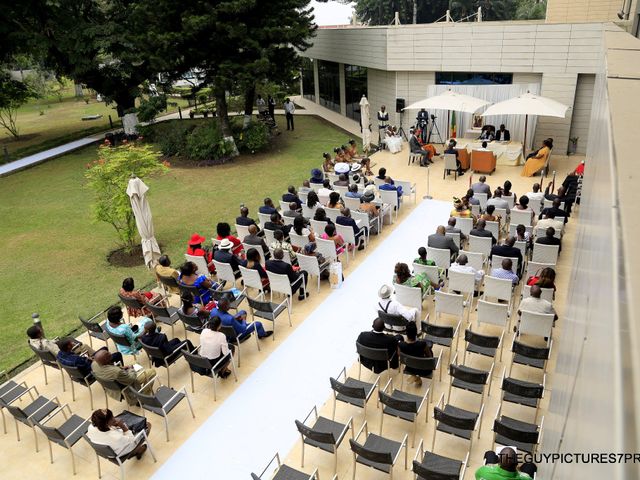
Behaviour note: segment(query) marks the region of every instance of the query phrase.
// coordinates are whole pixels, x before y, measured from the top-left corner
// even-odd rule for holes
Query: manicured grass
[[[32,356],[25,339],[25,330],[31,325],[31,312],[40,313],[47,336],[62,336],[79,326],[78,315],[91,315],[117,301],[117,292],[123,278],[131,275],[139,287],[154,279],[145,267],[115,268],[106,263],[106,255],[117,246],[115,233],[109,225],[92,223],[90,207],[93,193],[84,187],[85,164],[95,159],[96,148],[90,147],[0,180],[0,250],[4,253],[0,258],[0,302],[3,311],[0,333],[0,370],[12,368]],[[275,141],[270,152],[251,156],[243,156],[228,164],[206,168],[188,168],[172,167],[169,173],[161,177],[145,179],[150,188],[150,201],[158,240],[164,247],[163,252],[170,255],[175,266],[182,263],[187,240],[194,231],[208,237],[214,235],[217,222],[226,221],[233,225],[240,203],[245,203],[255,218],[264,197],[271,196],[276,202],[289,184],[300,185],[314,166],[321,165],[321,153],[348,140],[347,134],[314,117],[297,116],[295,133],[284,131]],[[280,126],[285,119],[278,118]]]

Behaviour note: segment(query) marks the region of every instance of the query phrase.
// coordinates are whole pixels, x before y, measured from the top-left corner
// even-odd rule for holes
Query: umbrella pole
[[[528,116],[529,115],[525,115],[525,124],[524,133],[523,152],[523,158],[525,161],[526,163],[526,154],[527,142],[526,144],[527,136]]]
[[[447,127],[448,127],[447,132],[447,142],[451,137],[451,131],[450,114],[450,110],[447,111],[448,116],[447,121],[448,122]]]

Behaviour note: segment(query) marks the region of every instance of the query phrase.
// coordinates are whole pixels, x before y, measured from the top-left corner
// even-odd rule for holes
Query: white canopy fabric
[[[365,95],[363,95],[360,102],[361,127],[362,131],[363,146],[363,150],[368,151],[371,140],[370,121],[370,105]]]
[[[147,185],[141,180],[134,176],[129,180],[126,192],[130,198],[132,208],[136,221],[137,228],[142,240],[141,244],[146,266],[150,268],[156,265],[161,253],[160,249],[155,237],[151,211],[146,197],[146,193],[149,189]]]
[[[547,116],[564,118],[569,107],[552,99],[540,96],[528,92],[517,97],[500,102],[488,107],[482,115],[483,117],[501,115],[528,115]]]
[[[440,110],[446,110],[470,113],[473,113],[491,103],[487,101],[450,90],[448,90],[440,94],[424,99],[407,106],[402,110],[416,110],[423,109],[431,110],[435,109]]]

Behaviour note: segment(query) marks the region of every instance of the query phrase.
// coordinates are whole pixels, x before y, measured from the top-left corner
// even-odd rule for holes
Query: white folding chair
[[[197,266],[197,275],[204,275],[208,277],[210,276],[210,272],[209,272],[206,260],[201,256],[195,256],[187,254],[184,254],[185,261],[192,262]]]
[[[473,301],[475,289],[475,276],[473,273],[459,272],[448,270],[448,292],[459,292],[464,295],[467,306],[467,321],[469,321],[470,316],[470,312],[473,306]]]
[[[344,197],[348,190],[348,187],[346,186],[333,185],[333,189],[340,194],[341,197]]]
[[[304,217],[308,219],[312,219],[314,217],[317,206],[313,208],[309,208],[306,204],[302,204],[302,213]]]
[[[542,202],[533,200],[534,199],[530,199],[529,207],[533,210],[536,217],[540,215],[542,208]]]
[[[560,246],[556,245],[547,245],[538,243],[534,243],[533,249],[532,260],[534,262],[556,264],[558,259],[559,251]]]
[[[291,257],[289,253],[290,252],[284,251],[283,259],[282,260],[287,263],[291,265]],[[274,252],[275,250],[269,246],[269,250],[271,258],[274,258]]]
[[[553,201],[545,198],[543,201],[543,209],[552,208],[553,206]],[[566,202],[562,201],[559,208],[563,210],[565,209],[565,203]]]
[[[432,260],[435,262],[437,266],[446,270],[450,267],[450,259],[451,254],[449,249],[442,249],[427,247],[427,259]]]
[[[472,204],[471,207],[472,212],[476,217],[480,215],[481,211],[481,208],[479,204]]]
[[[487,301],[489,298],[508,302],[507,306],[510,313],[511,309],[513,296],[513,284],[511,280],[494,277],[485,274],[484,281],[484,292],[481,300]]]
[[[461,217],[457,217],[456,220],[456,227],[460,229],[463,234],[468,237],[470,233],[470,232],[473,228],[473,219],[471,218]]]
[[[530,277],[534,275],[538,272],[545,268],[549,268],[556,269],[556,264],[552,264],[530,261],[527,265],[527,271],[525,281]]]
[[[513,195],[509,195],[507,196],[503,196],[503,197],[507,202],[508,205],[510,209],[513,209],[515,205],[515,198]]]
[[[282,212],[289,210],[289,202],[283,201],[284,200],[279,200],[279,203],[281,211],[284,211]]]
[[[318,236],[324,233],[325,228],[328,223],[327,221],[320,221],[311,219],[310,222],[312,230],[315,232],[316,236]]]
[[[403,305],[407,307],[412,307],[417,309],[420,317],[421,317],[423,297],[421,287],[411,287],[403,285],[398,284],[394,284],[394,287],[396,295],[396,300]]]
[[[441,290],[435,291],[435,322],[438,323],[442,314],[452,315],[457,317],[456,325],[460,325],[464,318],[464,296],[461,294],[456,294],[444,292]],[[458,346],[459,336],[456,340],[456,351]]]
[[[469,238],[469,243],[468,247],[470,251],[475,252],[482,253],[484,256],[484,258],[488,258],[490,254],[493,244],[491,237],[481,237],[470,235]]]
[[[280,293],[286,296],[287,300],[287,307],[289,311],[289,314],[293,313],[293,300],[292,302],[293,292],[288,276],[285,274],[278,274],[267,271],[267,273],[270,283],[270,301],[273,302],[273,293]],[[306,293],[306,287],[304,283],[304,277],[301,276],[302,288]]]
[[[298,253],[296,259],[297,257],[298,264],[301,270],[308,272],[309,277],[313,276],[317,277],[317,291],[320,292],[320,281],[321,273],[328,269],[330,265],[330,261],[326,261],[323,265],[320,265],[317,257],[313,256],[309,256]]]
[[[486,258],[482,252],[476,252],[460,250],[459,255],[465,254],[468,260],[468,264],[477,270],[483,270],[486,262]]]
[[[339,257],[337,253],[335,244],[333,240],[329,240],[323,239],[317,237],[316,242],[318,253],[322,254],[325,258],[335,262],[335,261],[339,261]]]
[[[328,218],[332,220],[335,223],[338,216],[341,214],[340,209],[334,208],[325,207],[325,211]]]
[[[516,209],[512,209],[510,216],[510,225],[516,225],[521,224],[525,226],[532,226],[532,216],[530,211],[524,211]]]
[[[532,335],[547,338],[547,342],[551,338],[554,319],[554,314],[546,314],[530,312],[522,309],[518,327],[518,337],[522,335]]]
[[[491,232],[497,241],[500,237],[500,226],[499,222],[495,221],[486,221],[486,230]]]
[[[544,227],[539,227],[541,228],[536,228],[535,233],[536,238],[542,238],[546,236],[546,228]],[[555,230],[554,235],[555,238],[561,239],[562,237],[562,230],[558,229],[553,229]]]
[[[504,335],[508,332],[509,314],[508,305],[504,304],[490,302],[483,300],[479,300],[477,306],[477,324],[479,328],[481,324],[493,325],[501,328],[500,343],[500,360],[501,362],[504,348]]]
[[[299,235],[292,231],[291,231],[289,236],[291,245],[298,248],[304,248],[305,245],[309,243],[309,241],[308,237],[303,235]]]
[[[391,207],[395,212],[395,219],[397,220],[400,203],[398,196],[396,191],[392,190],[379,190],[380,196],[383,203],[391,205]]]
[[[490,271],[495,268],[501,268],[502,262],[503,260],[507,258],[511,259],[512,263],[512,267],[518,274],[517,270],[518,264],[518,258],[516,257],[505,257],[497,255],[493,255],[490,262]]]
[[[454,180],[457,180],[458,166],[457,168],[456,154],[447,154],[443,154],[444,159],[443,176],[443,181],[446,177],[448,171],[449,173],[454,172]]]
[[[298,191],[298,196],[301,201],[303,204],[303,205],[307,202],[308,192],[304,192]]]
[[[216,270],[216,275],[219,281],[225,281],[230,283],[232,287],[236,287],[236,279],[235,274],[231,265],[227,263],[223,263],[213,260],[214,265]]]
[[[553,303],[555,293],[553,288],[541,288],[541,298],[550,302]],[[523,285],[521,299],[524,299],[530,296],[531,286],[529,285]]]
[[[274,234],[274,230],[266,229],[266,228],[262,231],[264,231],[265,238],[265,242],[268,246],[272,244],[275,240]]]
[[[416,184],[409,181],[395,180],[396,186],[402,187],[403,193],[403,197],[405,196],[409,197],[413,196],[414,202],[415,204],[417,200]]]
[[[512,221],[510,224],[509,231],[509,235],[514,236],[516,236],[516,229],[518,225],[516,222]],[[529,232],[530,235],[533,235],[533,226],[529,225],[530,226],[525,225],[525,231]]]
[[[260,224],[263,226],[268,222],[270,222],[271,215],[262,213],[258,213],[258,216],[260,220]]]
[[[527,242],[525,241],[516,241],[514,245],[514,246],[520,250],[524,261],[526,260],[526,256]]]
[[[367,244],[369,243],[370,237],[371,232],[373,227],[379,234],[381,230],[381,216],[373,217],[370,218],[368,213],[355,210],[351,210],[351,216],[356,222],[360,222],[359,225],[368,225],[367,236]]]
[[[265,294],[264,289],[261,278],[258,271],[241,266],[239,266],[242,278],[245,288],[253,288],[259,291],[259,298],[264,298]]]
[[[488,194],[484,193],[480,193],[474,192],[474,198],[478,199],[480,203],[480,206],[483,211],[486,210],[486,207],[488,199]]]
[[[242,239],[249,235],[249,227],[243,225],[235,224],[236,234],[237,232],[237,238]]]
[[[351,250],[351,256],[355,259],[356,252],[360,244],[360,241],[357,241],[355,234],[351,226],[347,226],[336,224],[336,230],[338,234],[342,236],[347,245],[352,245],[353,247]],[[349,253],[350,249],[348,247],[346,251],[347,264],[348,266],[349,258]],[[366,246],[366,235],[363,234],[360,238]]]
[[[439,269],[438,266],[425,265],[414,263],[412,265],[415,274],[421,273],[425,273],[431,282],[438,284],[440,283]]]
[[[349,208],[352,212],[359,209],[361,204],[360,198],[356,198],[345,196],[344,195],[343,199],[345,207]]]
[[[448,237],[449,237],[453,238],[454,242],[458,248],[459,250],[461,246],[461,237],[460,233],[456,232],[447,232],[444,234]]]

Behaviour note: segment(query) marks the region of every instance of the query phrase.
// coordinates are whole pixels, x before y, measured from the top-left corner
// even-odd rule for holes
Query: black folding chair
[[[406,433],[401,442],[394,441],[368,432],[366,420],[354,439],[348,439],[353,453],[353,479],[355,480],[356,476],[356,467],[358,463],[383,472],[393,478],[392,470],[396,463],[403,448],[405,451],[405,471],[407,468],[408,458],[407,440],[408,436]],[[366,433],[365,440],[363,444],[357,442],[363,431]]]
[[[9,404],[5,407],[12,415],[14,419],[16,430],[17,440],[20,441],[19,423],[29,426],[32,430],[34,435],[36,452],[39,451],[37,434],[35,428],[35,424],[41,421],[49,415],[61,405],[56,397],[52,400],[38,394],[37,387],[33,386],[28,388],[26,392],[14,399],[14,401],[20,398],[24,395],[34,390],[38,397],[29,404],[23,408],[13,403]]]
[[[197,347],[192,353],[184,349],[182,355],[189,365],[190,369],[191,388],[193,393],[195,392],[194,385],[194,372],[213,379],[214,401],[217,401],[217,386],[218,378],[221,372],[231,365],[235,381],[237,382],[237,374],[233,360],[233,356],[231,351],[216,362],[215,364],[209,359],[202,356],[197,353],[200,347]]]
[[[288,315],[289,325],[292,326],[290,312],[287,307],[288,301],[286,298],[279,304],[271,302],[261,301],[246,297],[249,305],[252,321],[255,321],[255,317],[262,318],[260,319],[271,321],[273,325],[273,341],[275,341],[276,321],[277,317],[283,312],[286,311]]]
[[[378,310],[378,317],[384,321],[385,327],[385,331],[390,332],[396,334],[405,334],[407,325],[409,322],[401,315],[393,315],[385,312],[381,310]]]
[[[310,475],[297,470],[284,464],[282,464],[278,453],[277,452],[260,474],[251,473],[251,480],[262,480],[266,479],[265,475],[275,460],[277,465],[274,474],[270,476],[270,480],[319,480],[319,476],[317,467]],[[337,475],[332,479],[337,480]]]
[[[182,342],[179,347],[169,354],[165,354],[160,348],[149,345],[140,340],[142,347],[149,359],[150,364],[152,364],[156,367],[164,367],[167,372],[167,386],[170,386],[170,365],[174,364],[181,356],[184,350],[187,350],[186,342]]]
[[[63,373],[60,365],[57,360],[56,356],[47,350],[41,350],[35,347],[29,342],[27,342],[32,351],[33,351],[41,362],[43,368],[45,383],[45,385],[48,385],[47,367],[53,368],[59,371],[61,375],[63,393],[66,391],[66,387]]]
[[[149,442],[145,431],[144,429],[135,435],[136,447],[131,452],[118,456],[109,445],[94,444],[85,434],[83,438],[87,441],[94,451],[96,455],[98,472],[99,478],[101,478],[101,470],[100,459],[101,457],[119,466],[121,480],[125,479],[124,461],[137,457],[136,456],[135,451],[141,444],[146,444],[155,464],[157,460]]]
[[[90,318],[92,319],[87,320],[80,316],[79,315],[79,320],[86,329],[88,333],[89,337],[89,344],[93,349],[92,338],[96,338],[104,342],[108,348],[108,343],[109,337],[104,328],[106,321],[101,324],[101,323],[93,321],[97,316]]]
[[[147,303],[146,306],[151,312],[153,318],[156,323],[160,322],[171,327],[172,337],[175,337],[174,325],[179,319],[178,312],[178,308],[174,307],[168,307],[160,305],[154,305],[150,303]]]
[[[469,452],[467,452],[465,459],[461,461],[440,455],[424,450],[423,440],[421,440],[418,446],[416,454],[413,461],[413,471],[417,476],[418,479],[457,480],[463,480],[466,469],[468,464]]]
[[[62,369],[67,373],[69,377],[71,382],[72,399],[75,403],[75,389],[74,384],[77,383],[84,386],[88,389],[90,397],[90,402],[91,410],[94,410],[93,397],[91,387],[96,381],[96,380],[92,373],[85,376],[77,367],[63,365],[61,364]]]
[[[334,394],[333,411],[332,418],[335,418],[336,406],[337,400],[363,409],[363,413],[366,418],[366,406],[374,391],[379,385],[380,377],[378,376],[373,383],[364,382],[346,375],[346,368],[343,368],[340,373],[336,378],[330,377],[330,384]],[[343,382],[339,380],[342,376]]]

